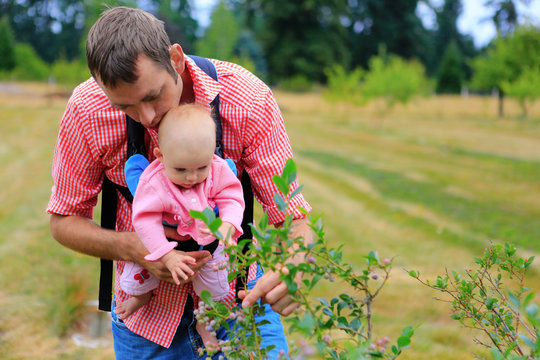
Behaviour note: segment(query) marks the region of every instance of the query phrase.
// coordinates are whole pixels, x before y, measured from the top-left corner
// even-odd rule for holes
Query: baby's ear
[[[154,150],[154,156],[160,161],[162,161],[163,156],[159,148],[160,147],[155,147]]]

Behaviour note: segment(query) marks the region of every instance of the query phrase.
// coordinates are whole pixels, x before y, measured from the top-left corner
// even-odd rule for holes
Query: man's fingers
[[[270,272],[264,274],[257,282],[253,289],[246,294],[242,302],[242,307],[246,307],[250,306],[254,303],[259,299],[263,297],[273,289],[280,281],[280,276],[278,272]]]

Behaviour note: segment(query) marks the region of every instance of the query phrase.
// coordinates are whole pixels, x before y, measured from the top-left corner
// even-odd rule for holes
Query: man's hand
[[[264,303],[268,303],[274,311],[284,316],[288,316],[299,307],[299,303],[294,302],[290,296],[286,284],[280,280],[280,271],[286,274],[288,273],[288,269],[284,267],[279,271],[268,272],[259,278],[253,289],[247,292],[243,290],[239,291],[238,296],[242,300],[242,307],[249,307],[259,299]]]

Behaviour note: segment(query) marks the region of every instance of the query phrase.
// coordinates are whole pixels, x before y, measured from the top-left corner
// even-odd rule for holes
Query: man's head
[[[192,104],[177,106],[167,113],[159,125],[158,136],[159,147],[154,150],[155,155],[164,165],[168,178],[177,185],[188,188],[203,181],[207,178],[210,168],[216,143],[215,124],[208,109],[201,105]]]
[[[165,31],[163,22],[159,20],[151,14],[139,9],[123,7],[117,7],[105,11],[90,29],[86,44],[86,53],[89,70],[94,78],[99,78],[101,83],[107,87],[114,89],[119,82],[134,83],[138,77],[136,71],[136,62],[140,55],[144,55],[157,64],[176,78],[176,72],[171,64],[169,55],[170,41]]]
[[[185,65],[185,56],[179,44],[171,45],[162,22],[150,14],[141,10],[124,7],[117,7],[105,11],[92,27],[89,33],[87,43],[87,57],[88,65],[93,77],[109,99],[112,106],[123,111],[136,121],[141,123],[146,127],[155,129],[165,114],[180,103],[183,94],[189,98],[191,79]]]

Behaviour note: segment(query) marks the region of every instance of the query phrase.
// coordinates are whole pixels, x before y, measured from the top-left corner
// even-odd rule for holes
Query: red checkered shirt
[[[284,216],[273,201],[273,195],[279,191],[271,179],[274,174],[280,174],[287,159],[293,156],[280,111],[271,91],[263,82],[244,69],[234,64],[212,60],[217,69],[219,82],[214,81],[188,57],[186,64],[192,78],[196,103],[209,105],[219,92],[225,157],[235,160],[239,174],[245,169],[250,176],[255,196],[267,213],[271,223],[283,222]],[[122,111],[112,108],[108,99],[93,79],[89,79],[75,89],[69,101],[61,123],[54,155],[52,174],[54,183],[47,213],[82,216],[91,219],[105,175],[115,183],[125,186],[124,167],[127,154],[127,141],[125,115]],[[164,347],[169,347],[180,322],[188,293],[192,293],[191,284],[179,286],[166,282],[161,282],[149,303],[125,320],[128,329]],[[131,205],[120,195],[116,226],[118,231],[133,231]],[[120,289],[119,280],[124,267],[124,261],[116,261],[115,284],[116,301],[122,302],[129,296]],[[155,131],[148,131],[146,137],[149,160],[153,160],[153,149],[158,141]],[[309,211],[310,206],[299,193],[291,202],[292,208],[302,207]],[[228,300],[233,301],[235,294],[235,280],[233,280]],[[251,266],[248,279],[254,279],[255,268]],[[302,218],[303,214],[296,210],[294,218]],[[294,189],[299,186],[296,182],[290,186]]]

